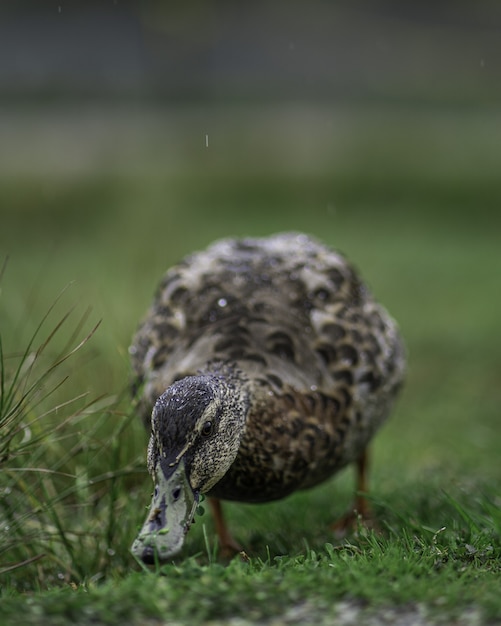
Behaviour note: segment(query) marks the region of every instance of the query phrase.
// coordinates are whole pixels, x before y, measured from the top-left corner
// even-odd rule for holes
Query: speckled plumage
[[[404,352],[397,326],[382,306],[376,303],[352,266],[343,256],[304,234],[287,233],[261,239],[223,240],[187,258],[167,272],[159,286],[152,306],[140,326],[131,348],[138,410],[148,428],[155,401],[176,381],[203,373],[229,387],[228,402],[245,403],[237,455],[223,476],[207,490],[199,480],[199,490],[217,498],[249,502],[261,502],[276,499],[320,482],[359,457],[376,431],[387,416],[404,374]],[[212,436],[214,447],[190,460],[193,470],[207,473],[228,441],[221,430]],[[155,448],[168,446],[171,440],[161,417],[154,419],[150,457],[160,453]],[[187,403],[197,403],[197,395],[190,396],[189,386],[183,392]],[[177,418],[170,412],[168,420],[186,419],[182,410]]]

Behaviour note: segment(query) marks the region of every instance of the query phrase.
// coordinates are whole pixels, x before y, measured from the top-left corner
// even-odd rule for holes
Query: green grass
[[[443,113],[428,126],[421,117],[409,147],[392,125],[361,120],[363,132],[342,135],[346,163],[327,150],[319,172],[291,173],[267,154],[243,171],[241,148],[230,141],[239,124],[218,127],[225,154],[209,164],[206,155],[165,175],[160,164],[173,156],[156,142],[152,149],[158,167],[151,172],[105,168],[79,175],[27,172],[0,179],[0,251],[9,257],[0,282],[1,389],[0,408],[0,612],[1,624],[25,624],[151,623],[162,620],[188,624],[239,617],[248,622],[279,618],[285,623],[330,623],[343,605],[367,615],[376,611],[421,611],[433,621],[460,622],[469,611],[486,619],[501,619],[501,481],[499,420],[501,355],[498,348],[501,205],[501,184],[494,163],[499,163],[501,142],[485,139],[486,113],[449,119],[442,133]],[[182,256],[221,236],[268,233],[288,229],[307,230],[342,250],[356,263],[376,294],[399,321],[409,350],[408,381],[391,419],[375,441],[370,492],[381,535],[365,531],[336,543],[328,525],[349,506],[352,488],[351,470],[311,491],[265,506],[227,505],[229,521],[251,560],[219,564],[209,515],[198,516],[179,559],[155,572],[144,572],[128,551],[143,516],[152,490],[144,464],[146,436],[128,401],[128,343],[163,271]],[[397,119],[397,131],[405,127],[402,116]],[[139,160],[149,155],[143,144]]]
[[[0,546],[1,575],[7,588],[31,589],[35,587],[46,587],[69,578],[84,580],[90,571],[99,571],[101,576],[110,569],[112,550],[122,529],[116,522],[121,500],[127,506],[124,496],[120,496],[118,484],[122,478],[134,473],[142,473],[138,466],[125,458],[128,448],[119,445],[122,433],[130,419],[118,410],[119,401],[113,396],[89,397],[88,391],[69,397],[64,394],[76,361],[97,330],[99,323],[87,330],[89,310],[70,322],[76,311],[69,310],[61,317],[56,317],[65,293],[50,306],[21,353],[6,353],[0,337],[0,448],[1,470],[0,530],[3,536]],[[107,459],[106,465],[98,462],[100,455]],[[83,364],[81,360],[76,363],[77,371]],[[57,322],[51,325],[53,316]]]

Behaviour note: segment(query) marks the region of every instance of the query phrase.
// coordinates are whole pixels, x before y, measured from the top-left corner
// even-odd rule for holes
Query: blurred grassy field
[[[10,129],[0,148],[0,255],[9,259],[0,286],[0,329],[6,355],[18,354],[59,292],[72,283],[57,306],[53,320],[74,305],[79,312],[92,308],[86,327],[102,319],[101,326],[68,370],[69,379],[55,395],[59,402],[85,392],[112,395],[114,410],[100,431],[101,440],[87,474],[93,477],[108,471],[107,439],[127,412],[128,343],[163,271],[186,254],[224,236],[262,235],[283,230],[305,230],[342,251],[357,265],[375,293],[399,321],[409,352],[409,378],[395,413],[376,441],[372,482],[377,513],[398,526],[399,515],[413,515],[438,530],[444,523],[444,490],[472,501],[485,494],[499,508],[501,428],[499,423],[501,355],[499,348],[501,193],[501,128],[498,111],[473,106],[457,110],[403,107],[320,106],[256,107],[116,108],[109,106],[3,110],[2,123]],[[240,540],[258,555],[291,553],[325,542],[325,524],[343,511],[350,497],[351,479],[348,471],[338,481],[267,507],[230,506],[230,515]],[[127,572],[127,547],[150,499],[149,477],[138,471],[128,477],[120,511],[128,517],[121,539],[119,572]],[[121,462],[138,468],[147,442],[140,425],[132,419],[120,434]],[[187,541],[186,554],[204,550],[203,524],[196,524]],[[67,459],[64,470],[73,475],[81,471],[82,459]],[[29,588],[38,574],[26,567],[23,583]],[[49,449],[43,457],[49,468],[57,464]],[[97,572],[85,571],[87,580]]]

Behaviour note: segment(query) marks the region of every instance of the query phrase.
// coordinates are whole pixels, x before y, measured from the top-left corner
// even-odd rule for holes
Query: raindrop
[[[310,388],[311,392],[312,390],[313,392],[317,390],[317,386],[315,385],[311,385]]]
[[[114,549],[110,548],[107,549],[107,554],[110,556],[115,556],[116,553]]]
[[[227,306],[227,300],[224,298],[220,298],[217,302],[218,305],[223,308]]]
[[[23,444],[28,443],[31,439],[31,429],[27,426],[25,426],[23,432],[23,438],[21,442],[21,444]]]
[[[64,580],[65,577],[63,573],[61,572],[59,572],[57,576],[59,580]]]

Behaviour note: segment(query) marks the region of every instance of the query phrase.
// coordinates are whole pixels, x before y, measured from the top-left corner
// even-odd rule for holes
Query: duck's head
[[[148,449],[148,469],[153,478],[155,486],[150,510],[143,526],[132,547],[132,553],[146,563],[162,562],[176,554],[181,548],[197,507],[200,494],[208,492],[226,473],[237,455],[244,429],[248,405],[248,397],[242,379],[217,374],[208,374],[186,377],[176,382],[164,392],[156,402],[152,412],[151,433]]]

